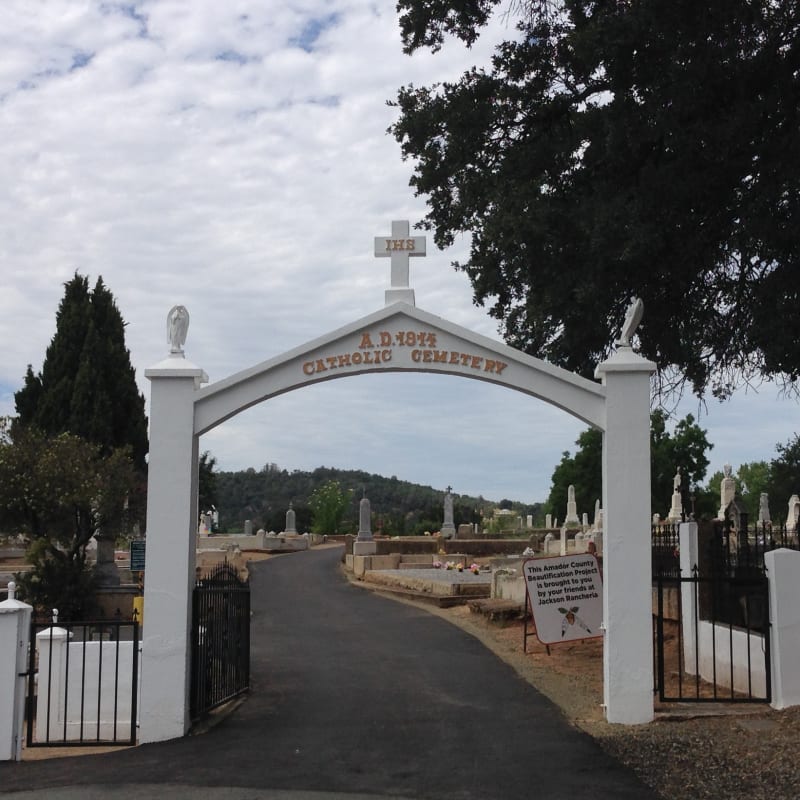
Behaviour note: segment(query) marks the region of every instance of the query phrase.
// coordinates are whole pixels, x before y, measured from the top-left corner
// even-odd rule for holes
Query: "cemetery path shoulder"
[[[671,704],[657,707],[656,722],[642,726],[608,725],[602,714],[602,645],[598,639],[552,647],[549,655],[533,636],[528,641],[526,654],[523,642],[523,622],[518,620],[499,624],[471,612],[465,605],[443,610],[425,603],[425,609],[472,634],[560,708],[571,723],[593,737],[602,748],[629,767],[662,797],[677,800],[795,800],[800,796],[800,760],[797,755],[797,743],[800,739],[800,707],[775,712],[766,705],[725,705]],[[396,597],[400,602],[417,603],[407,598]]]

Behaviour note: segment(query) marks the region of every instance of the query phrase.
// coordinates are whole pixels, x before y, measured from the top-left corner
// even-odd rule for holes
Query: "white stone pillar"
[[[647,723],[654,718],[653,688],[650,472],[650,377],[656,366],[626,347],[621,347],[607,360],[596,367],[596,376],[602,380],[606,390],[606,423],[603,439],[603,492],[604,530],[603,552],[604,594],[604,706],[607,720],[612,723],[635,724]]]
[[[14,598],[14,582],[9,582],[9,599],[0,602],[0,760],[21,760],[23,733],[26,680],[23,674],[27,669],[27,657],[32,607]]]
[[[66,629],[57,626],[54,624],[43,629],[36,635],[39,668],[38,673],[36,714],[36,739],[40,742],[61,742],[69,738],[68,720],[64,714],[67,685],[65,679],[69,639],[71,635]],[[67,725],[67,732],[65,737],[65,721]]]
[[[198,438],[194,433],[194,396],[199,384],[208,380],[199,367],[177,354],[146,370],[145,375],[151,382],[149,463],[148,467],[147,546],[145,581],[140,720],[140,742],[159,741],[183,736],[189,729],[189,691],[191,595],[195,579],[196,534],[198,514],[197,484],[198,476]]]
[[[797,587],[800,582],[800,551],[783,548],[765,553],[764,558],[769,581],[771,681],[772,695],[771,705],[775,710],[800,705],[800,672],[797,667],[800,662],[800,601],[798,597]]]

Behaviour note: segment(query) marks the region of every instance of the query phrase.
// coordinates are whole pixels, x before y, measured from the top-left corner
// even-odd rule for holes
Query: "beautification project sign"
[[[601,624],[603,617],[602,594],[602,581],[598,561],[595,555],[588,553],[526,560],[523,565],[523,573],[534,619],[537,637],[541,643],[548,645],[563,642],[602,636]]]

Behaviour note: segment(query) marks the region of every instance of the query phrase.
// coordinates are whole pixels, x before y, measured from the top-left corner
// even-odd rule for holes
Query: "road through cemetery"
[[[592,738],[570,726],[559,710],[472,636],[424,610],[382,597],[350,584],[339,571],[341,548],[327,548],[278,557],[251,565],[252,605],[251,693],[241,707],[202,735],[102,754],[0,764],[0,796],[50,798],[153,797],[168,789],[170,798],[212,799],[375,797],[452,799],[565,798],[572,800],[646,800],[655,796],[627,769],[603,752]]]

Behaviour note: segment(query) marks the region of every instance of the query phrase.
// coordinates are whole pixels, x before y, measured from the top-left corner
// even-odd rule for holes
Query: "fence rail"
[[[716,521],[712,525],[710,549],[711,558],[716,561],[715,568],[729,574],[743,574],[754,571],[763,572],[765,568],[764,557],[766,553],[779,548],[800,549],[797,530],[782,526],[767,524],[748,525],[746,514],[742,514],[738,527],[733,520]]]
[[[707,557],[711,560],[715,571],[734,576],[756,571],[764,572],[764,554],[779,548],[800,550],[800,539],[797,529],[779,525],[755,523],[749,525],[746,513],[741,513],[738,519],[715,520],[700,523],[701,538],[705,544]],[[680,548],[679,523],[652,525],[651,533],[652,574],[680,574],[679,552]]]
[[[679,556],[680,537],[679,532],[679,524],[665,524],[653,525],[651,531],[652,574],[672,574],[680,571]]]

